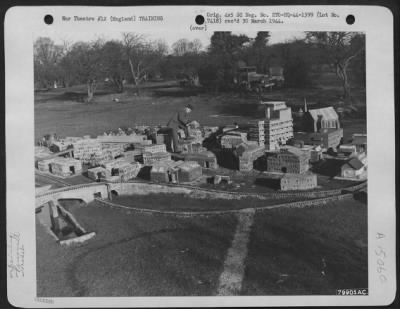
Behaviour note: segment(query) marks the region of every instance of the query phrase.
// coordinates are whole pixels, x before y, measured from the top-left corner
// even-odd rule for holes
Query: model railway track
[[[73,185],[64,181],[53,176],[38,172],[35,172],[42,177],[47,179],[54,183],[56,183],[62,185],[64,187],[68,187]]]

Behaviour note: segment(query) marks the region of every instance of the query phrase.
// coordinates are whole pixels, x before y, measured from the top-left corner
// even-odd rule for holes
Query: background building
[[[320,146],[326,149],[335,148],[341,143],[343,136],[343,130],[340,126],[339,117],[333,107],[326,107],[324,108],[308,110],[303,116],[301,126],[301,131],[294,133],[295,139],[302,140],[306,144],[311,145]]]
[[[292,117],[291,108],[286,106],[286,102],[276,101],[271,102],[261,102],[261,104],[265,105],[265,116],[266,118],[264,122],[265,146],[269,151],[278,149],[280,145],[284,145],[289,139],[293,137],[293,121]]]

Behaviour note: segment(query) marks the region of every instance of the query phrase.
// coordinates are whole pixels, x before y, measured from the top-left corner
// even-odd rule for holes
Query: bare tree
[[[146,76],[148,65],[145,60],[147,54],[150,48],[149,44],[147,43],[142,35],[134,33],[122,33],[123,40],[123,44],[125,49],[126,56],[128,60],[129,67],[136,90],[139,95],[140,90],[139,86]]]
[[[57,87],[58,71],[58,65],[61,60],[63,56],[63,50],[62,46],[55,44],[54,41],[49,38],[45,37],[40,37],[35,41],[34,46],[34,53],[35,79],[40,82],[43,87],[47,87],[51,84]]]
[[[313,43],[320,47],[328,61],[334,66],[336,74],[342,83],[343,91],[343,96],[345,100],[349,99],[352,103],[350,82],[348,76],[349,64],[365,50],[365,36],[356,32],[306,32],[306,39],[309,43]]]
[[[152,48],[154,51],[156,53],[161,56],[165,56],[168,54],[169,48],[169,47],[166,41],[162,39],[159,39],[152,42]]]
[[[195,39],[189,43],[191,44],[189,45],[192,52],[197,54],[200,53],[200,52],[203,47],[203,46],[202,42],[198,39]]]
[[[176,56],[182,56],[186,54],[191,53],[197,54],[201,51],[202,47],[202,43],[199,39],[195,39],[192,41],[187,40],[189,39],[182,38],[175,42],[172,46],[173,54]]]

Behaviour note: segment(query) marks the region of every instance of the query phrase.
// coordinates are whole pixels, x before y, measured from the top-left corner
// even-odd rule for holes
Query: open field
[[[84,246],[64,248],[57,244],[39,223],[37,226],[37,256],[38,296],[105,296],[208,295],[214,294],[219,274],[221,271],[225,253],[230,244],[232,234],[237,220],[233,217],[197,219],[181,219],[161,217],[153,217],[129,214],[118,210],[92,205],[72,210],[81,224],[89,231],[94,231],[98,234]]]
[[[255,218],[254,226],[250,240],[246,274],[243,285],[242,295],[280,295],[335,294],[336,289],[360,287],[368,287],[367,216],[367,205],[354,200],[346,200],[332,203],[325,207],[297,209],[275,209]]]
[[[64,89],[53,89],[47,92],[35,92],[35,141],[47,133],[55,133],[61,136],[80,136],[88,134],[96,136],[107,130],[115,129],[122,126],[147,125],[165,125],[174,111],[190,102],[195,108],[190,117],[197,120],[202,125],[221,125],[233,124],[234,122],[245,123],[251,120],[264,117],[264,109],[259,103],[260,97],[253,95],[242,96],[238,93],[229,92],[216,94],[212,93],[206,93],[200,88],[195,91],[193,89],[179,88],[174,80],[168,82],[147,83],[143,85],[143,89],[140,96],[134,95],[131,87],[127,85],[125,93],[113,93],[108,89],[98,90],[93,103],[89,104],[75,101],[70,93],[85,94],[85,86],[76,86]],[[331,73],[316,77],[314,86],[302,89],[292,88],[286,88],[274,90],[263,95],[265,100],[285,100],[294,112],[304,105],[304,98],[307,98],[309,108],[314,108],[332,105],[336,106],[340,100],[341,89],[339,84]],[[351,136],[350,132],[365,133],[366,129],[365,119],[351,117],[344,120],[343,125],[346,135]],[[353,91],[361,107],[365,107],[365,91]],[[119,102],[113,102],[116,97]]]
[[[62,247],[48,234],[43,226],[37,222],[37,292],[39,297],[72,296],[97,296],[216,295],[219,277],[223,269],[223,264],[232,240],[237,220],[234,216],[223,216],[203,218],[178,218],[140,215],[129,211],[98,206],[96,202],[84,207],[73,207],[69,209],[87,230],[97,232],[96,236],[83,246]],[[313,207],[302,209],[278,209],[256,214],[250,237],[241,294],[245,295],[308,294],[334,294],[337,288],[367,287],[367,205],[354,200],[347,200],[328,204],[323,207]]]

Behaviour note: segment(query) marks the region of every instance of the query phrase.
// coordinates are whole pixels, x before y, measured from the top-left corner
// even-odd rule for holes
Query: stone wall
[[[120,195],[140,195],[164,193],[187,194],[195,198],[212,198],[235,199],[246,198],[250,197],[262,199],[279,199],[296,198],[313,199],[333,196],[337,196],[343,193],[353,192],[367,187],[367,182],[362,183],[341,189],[318,191],[266,193],[257,193],[233,192],[203,188],[187,185],[162,184],[134,181],[129,182],[107,183],[96,183],[73,186],[47,191],[45,193],[37,194],[35,200],[36,208],[49,201],[56,201],[59,199],[78,198],[88,203],[95,199],[94,193],[101,193],[101,198],[108,198],[108,191],[115,190]]]
[[[169,211],[161,210],[145,209],[139,208],[120,205],[109,201],[100,199],[95,200],[102,206],[104,206],[123,210],[129,213],[136,213],[148,215],[170,216],[179,217],[207,217],[211,216],[224,215],[235,214],[240,213],[244,209],[225,210],[203,211]],[[281,208],[301,208],[313,206],[327,206],[327,203],[342,200],[349,199],[353,197],[353,193],[347,193],[347,194],[303,201],[292,202],[280,204],[254,208],[256,212],[260,212],[267,211],[272,209]]]

